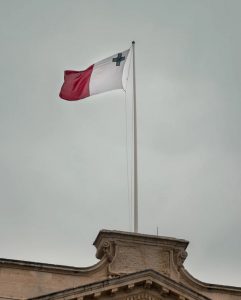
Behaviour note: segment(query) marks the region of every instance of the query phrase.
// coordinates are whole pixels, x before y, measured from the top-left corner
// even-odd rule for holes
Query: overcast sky
[[[93,241],[101,228],[131,231],[131,226],[127,179],[125,99],[122,91],[110,92],[72,103],[58,99],[58,94],[63,81],[63,73],[65,69],[83,70],[93,63],[130,47],[132,39],[136,41],[136,63],[138,115],[139,187],[140,233],[155,234],[158,225],[160,235],[183,238],[190,241],[185,267],[194,277],[207,282],[241,286],[241,44],[241,0],[169,0],[161,1],[121,0],[84,1],[42,0],[0,0],[0,139],[0,183],[1,187],[0,232],[1,243],[0,257],[78,266],[91,265],[96,262]]]

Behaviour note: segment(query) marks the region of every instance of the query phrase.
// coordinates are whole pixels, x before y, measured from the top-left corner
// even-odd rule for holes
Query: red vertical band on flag
[[[90,67],[83,71],[76,71],[66,70],[64,74],[64,82],[61,89],[59,96],[63,99],[70,101],[73,101],[82,99],[87,97],[90,96],[89,87],[90,78],[93,70],[94,65],[91,65]]]

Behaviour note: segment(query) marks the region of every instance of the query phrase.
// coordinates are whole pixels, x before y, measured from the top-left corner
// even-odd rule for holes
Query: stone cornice
[[[189,243],[189,242],[183,239],[179,239],[168,237],[159,236],[142,234],[138,233],[118,231],[112,230],[108,230],[102,229],[98,234],[93,244],[97,249],[96,257],[100,259],[103,255],[102,245],[103,241],[108,240],[115,240],[127,242],[136,243],[144,245],[165,246],[166,246],[183,249],[184,250],[186,249]]]
[[[55,273],[76,275],[85,274],[91,272],[93,272],[100,268],[104,265],[106,264],[106,259],[104,258],[96,264],[92,266],[88,267],[79,267],[60,265],[44,263],[27,261],[17,260],[8,259],[0,258],[0,267],[11,268],[20,269],[31,270],[35,270],[41,272],[46,272]]]
[[[85,299],[93,299],[98,298],[102,295],[112,295],[118,292],[129,290],[133,290],[137,287],[140,288],[140,286],[147,290],[153,287],[156,290],[158,290],[160,295],[174,295],[177,299],[200,300],[210,300],[210,298],[206,297],[187,287],[159,273],[152,270],[146,270],[144,271],[138,272],[111,279],[101,281],[61,291],[45,295],[39,297],[31,298],[31,300],[44,300],[63,299],[67,300],[78,299],[84,300]]]
[[[196,286],[199,290],[206,290],[210,292],[212,292],[225,293],[229,294],[231,293],[237,295],[241,297],[241,287],[230,286],[226,285],[222,285],[207,283],[201,281],[192,276],[186,269],[182,268],[181,272],[181,278],[184,280],[180,280],[185,283],[185,282],[189,282],[192,286]]]

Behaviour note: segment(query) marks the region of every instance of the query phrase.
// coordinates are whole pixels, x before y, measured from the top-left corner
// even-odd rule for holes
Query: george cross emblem
[[[125,56],[122,56],[122,53],[118,53],[117,57],[113,58],[112,61],[113,62],[117,63],[116,64],[116,66],[120,66],[121,61],[124,61],[125,60]]]

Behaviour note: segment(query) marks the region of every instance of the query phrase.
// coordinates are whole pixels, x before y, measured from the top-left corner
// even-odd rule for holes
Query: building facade
[[[0,300],[18,300],[23,299],[48,300],[52,299],[61,300],[173,300],[241,300],[241,287],[236,287],[217,285],[202,282],[196,279],[184,268],[183,264],[187,256],[186,249],[189,241],[179,239],[116,231],[101,230],[93,244],[97,250],[96,256],[100,262],[90,267],[82,268],[22,261],[6,259],[0,259]]]

